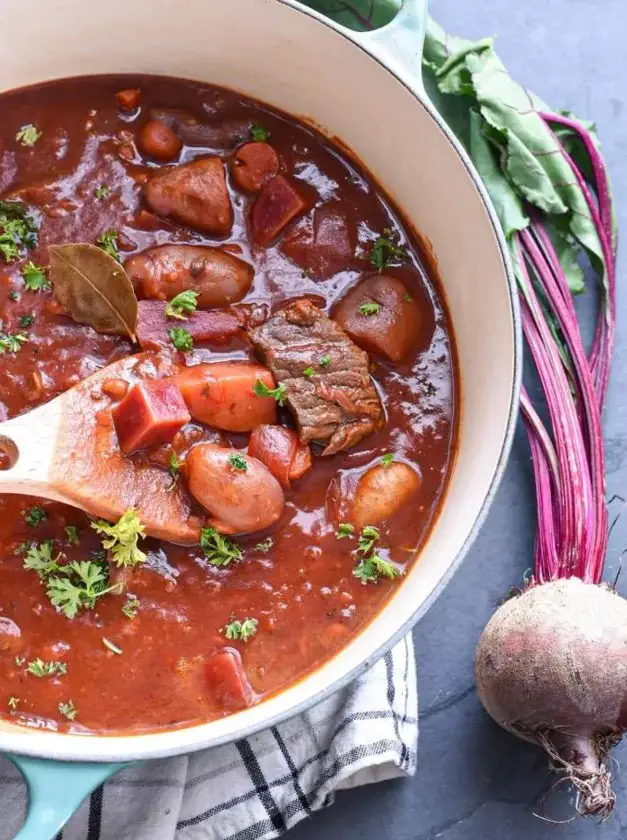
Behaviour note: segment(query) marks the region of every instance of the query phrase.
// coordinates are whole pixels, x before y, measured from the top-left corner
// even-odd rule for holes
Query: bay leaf
[[[56,295],[71,317],[79,323],[89,325],[99,333],[129,336],[134,342],[137,322],[137,298],[131,281],[120,263],[97,246],[85,243],[49,246],[50,278]]]

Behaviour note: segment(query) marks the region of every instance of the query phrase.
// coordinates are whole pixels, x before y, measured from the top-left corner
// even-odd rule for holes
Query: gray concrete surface
[[[605,824],[579,819],[557,827],[534,816],[555,780],[548,772],[546,760],[538,749],[513,739],[491,722],[481,708],[473,687],[472,662],[475,642],[499,599],[530,565],[535,524],[532,476],[526,440],[519,430],[505,480],[478,541],[450,586],[414,631],[418,653],[421,720],[418,773],[414,778],[341,793],[333,806],[292,830],[291,840],[389,838],[396,840],[556,840],[616,840],[627,837],[627,744],[616,750],[615,785],[618,801],[615,813]],[[596,121],[612,176],[622,229],[627,230],[627,1],[621,0],[432,0],[431,13],[448,31],[471,38],[497,34],[499,52],[512,74],[555,107],[565,107]],[[618,343],[605,420],[608,468],[608,496],[627,493],[627,298],[619,291]],[[612,536],[607,567],[607,578],[615,576],[620,554],[627,546],[627,509]],[[563,787],[553,791],[545,805],[545,814],[555,820],[569,818],[573,794]],[[589,295],[578,302],[583,316],[590,321],[593,301]],[[627,272],[627,256],[619,262],[619,287]],[[627,595],[627,569],[618,586]]]

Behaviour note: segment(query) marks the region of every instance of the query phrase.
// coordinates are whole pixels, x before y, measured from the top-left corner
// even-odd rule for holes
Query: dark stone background
[[[421,721],[417,776],[339,794],[334,806],[295,828],[289,835],[294,840],[389,838],[396,840],[497,840],[616,839],[627,836],[627,770],[614,766],[618,805],[614,815],[604,824],[581,819],[556,827],[533,816],[554,782],[541,751],[502,732],[483,712],[474,689],[472,671],[473,650],[481,630],[508,587],[517,584],[531,563],[535,523],[532,475],[526,440],[519,430],[506,476],[480,536],[459,573],[414,632],[418,654]],[[469,38],[498,35],[498,51],[512,74],[555,108],[567,108],[596,121],[611,172],[621,225],[627,230],[627,1],[621,0],[432,0],[431,13],[448,31]],[[620,294],[618,342],[605,420],[609,498],[616,493],[627,497],[627,333],[622,330],[627,300]],[[627,510],[612,534],[606,577],[615,577],[620,554],[627,546]],[[545,814],[557,820],[568,818],[573,795],[565,787],[555,790],[545,805]],[[582,317],[591,323],[594,300],[589,295],[579,301]],[[627,748],[614,751],[618,763],[626,764]],[[627,594],[627,569],[618,586]],[[619,264],[619,281],[627,266],[624,258]]]

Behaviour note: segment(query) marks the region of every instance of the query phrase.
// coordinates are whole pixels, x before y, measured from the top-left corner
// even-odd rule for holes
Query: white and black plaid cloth
[[[59,837],[63,840],[253,840],[278,837],[302,819],[333,802],[336,790],[388,779],[415,772],[418,729],[418,705],[413,643],[409,635],[358,680],[306,713],[251,738],[203,752],[146,763],[124,771],[93,792]],[[12,763],[0,759],[0,840],[10,840],[19,828],[25,810],[25,788]]]

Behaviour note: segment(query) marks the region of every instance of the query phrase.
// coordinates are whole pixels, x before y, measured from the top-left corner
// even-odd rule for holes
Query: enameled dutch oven
[[[458,347],[461,383],[461,422],[458,454],[442,510],[420,558],[382,612],[349,646],[324,666],[284,692],[228,718],[172,731],[124,736],[83,736],[32,730],[1,722],[0,746],[26,775],[31,807],[19,839],[52,839],[88,792],[126,763],[190,752],[242,738],[300,712],[353,679],[392,646],[424,614],[455,571],[481,525],[505,466],[517,410],[520,369],[520,340],[515,287],[498,223],[476,171],[424,92],[421,79],[421,52],[426,16],[425,0],[406,0],[395,21],[368,35],[351,32],[291,0],[159,0],[109,0],[100,4],[80,0],[29,0],[4,4],[0,42],[0,90],[7,90],[56,78],[103,73],[136,72],[185,77],[233,88],[314,122],[326,132],[341,139],[366,164],[432,246],[442,279]]]

